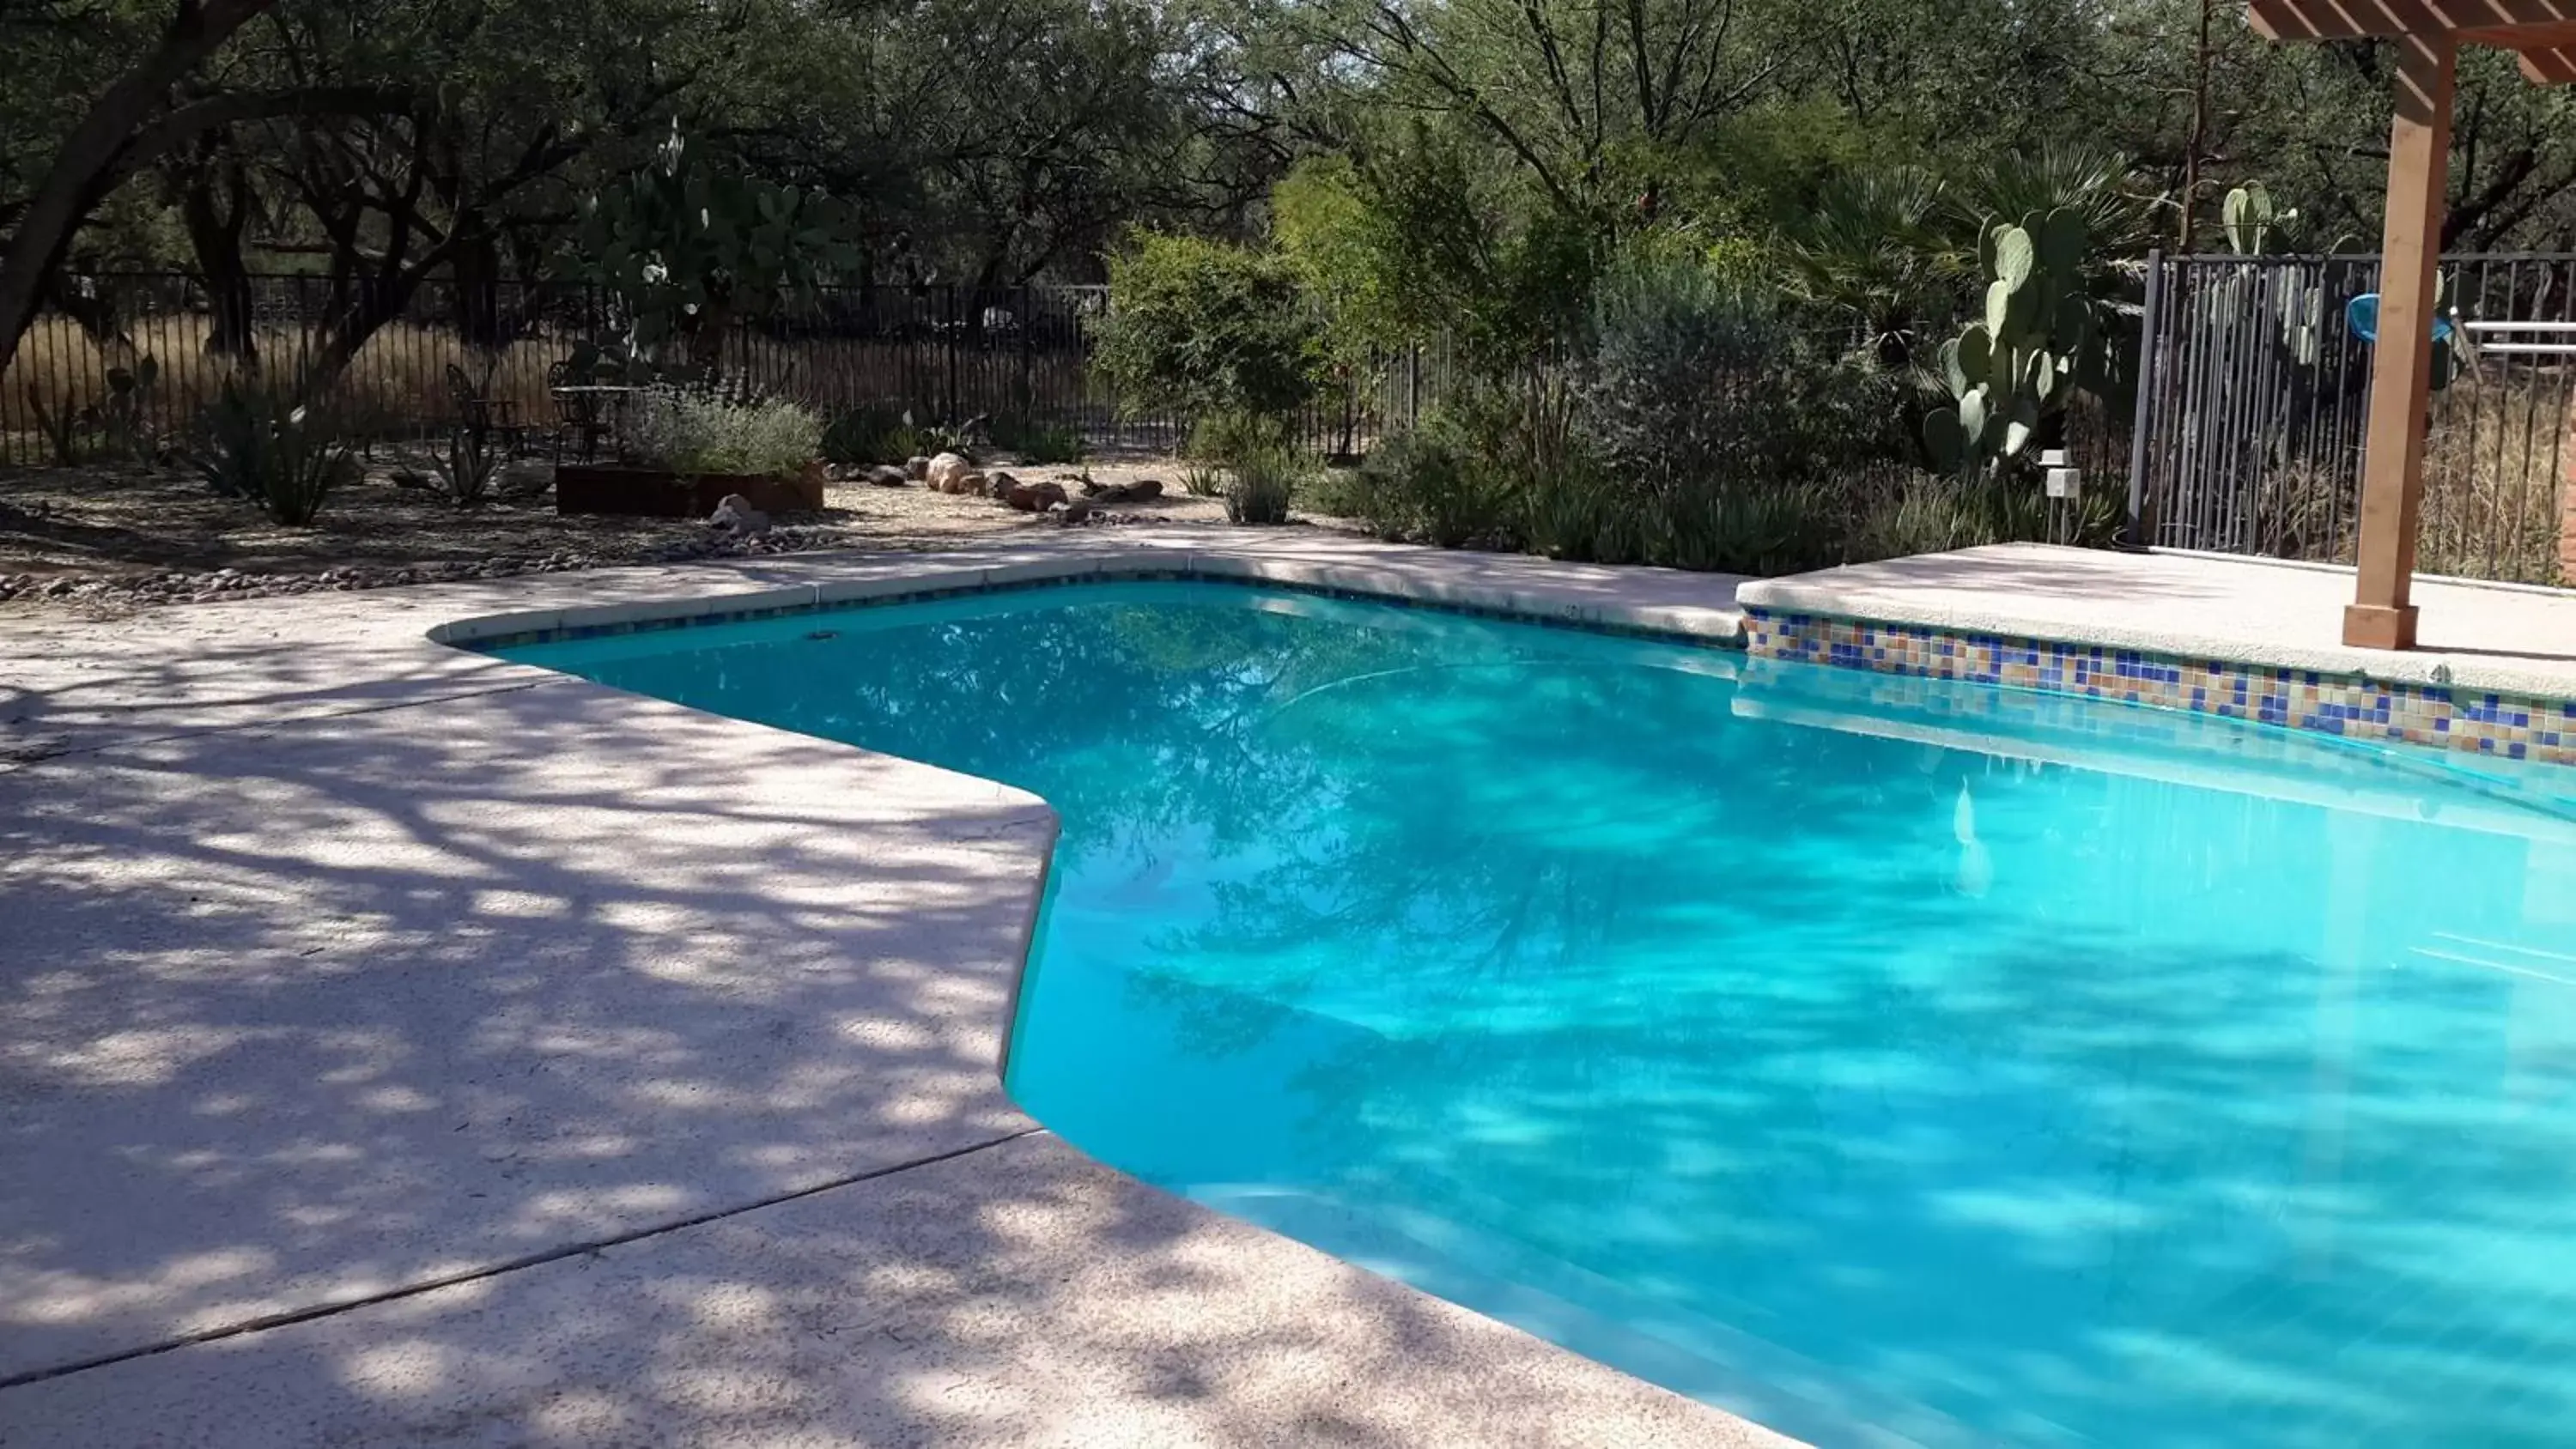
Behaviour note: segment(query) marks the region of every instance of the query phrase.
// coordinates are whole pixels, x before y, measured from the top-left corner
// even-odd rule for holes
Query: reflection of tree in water
[[[1163,997],[1198,1048],[1243,1051],[1297,1008],[1355,1017],[1381,1027],[1304,1066],[1294,1086],[1318,1111],[1366,1114],[1309,1128],[1374,1144],[1346,1191],[1499,1228],[1579,1262],[1620,1246],[1599,1215],[1654,1195],[1708,1214],[1705,1248],[1729,1250],[1727,1222],[1775,1226],[1778,1194],[1840,1188],[1848,1125],[1814,1087],[1814,1054],[1898,1053],[1928,1034],[2005,1031],[2000,1023],[1945,1023],[1904,980],[1877,971],[1834,969],[1833,953],[1878,955],[1892,943],[1848,929],[1856,917],[1894,934],[1940,929],[1945,913],[1913,873],[1834,870],[1865,839],[1897,858],[1949,838],[1959,783],[1982,759],[1730,719],[1731,685],[1701,676],[1580,660],[1502,667],[1458,663],[1319,693],[1271,716],[1262,753],[1317,762],[1337,786],[1330,805],[1275,822],[1286,850],[1272,869],[1219,884],[1213,913],[1171,933],[1160,954],[1178,976],[1193,959],[1224,962],[1227,994],[1170,985]],[[1811,921],[1813,977],[1734,995],[1714,954],[1804,913]],[[1477,1183],[1512,1182],[1511,1202],[1479,1200]]]

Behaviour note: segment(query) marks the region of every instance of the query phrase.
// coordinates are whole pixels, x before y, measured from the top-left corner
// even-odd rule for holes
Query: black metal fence
[[[826,288],[794,307],[732,324],[721,342],[719,369],[733,384],[797,400],[827,415],[858,407],[896,407],[923,424],[1006,418],[1077,430],[1090,447],[1174,451],[1185,438],[1186,419],[1125,413],[1090,362],[1108,291],[1086,286]],[[319,276],[259,276],[221,302],[190,274],[156,273],[86,277],[77,309],[40,316],[0,381],[0,465],[38,465],[179,434],[245,354],[289,362],[313,354],[342,302]],[[606,330],[607,297],[586,285],[497,283],[470,287],[439,279],[423,285],[398,317],[368,338],[339,382],[334,401],[362,437],[390,440],[434,436],[460,420],[447,369],[459,369],[475,392],[526,425],[543,426],[553,414],[546,369]],[[1329,388],[1296,419],[1300,442],[1323,453],[1360,453],[1381,433],[1410,424],[1447,389],[1453,370],[1444,348],[1427,346],[1387,358]],[[147,356],[154,364],[150,385],[126,386]]]
[[[2155,545],[2350,563],[2356,543],[2361,452],[2369,399],[2370,344],[2354,332],[2347,314],[2355,298],[2377,292],[2377,257],[2154,256],[2148,270],[2130,506],[2140,539]],[[2444,312],[2454,335],[2440,347],[2425,458],[2426,480],[2419,563],[2427,572],[2549,583],[2559,577],[2571,387],[2576,387],[2576,254],[2461,254],[2443,259]]]

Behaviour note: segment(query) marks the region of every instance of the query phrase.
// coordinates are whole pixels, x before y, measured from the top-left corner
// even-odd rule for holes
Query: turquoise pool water
[[[1008,1086],[1033,1115],[1100,1160],[1821,1443],[2567,1444],[2576,1427],[2576,823],[2555,776],[2466,775],[2442,759],[2107,705],[1789,665],[1608,637],[1221,585],[1117,584],[1044,589],[506,650],[619,687],[1013,782],[1052,801],[1065,827],[1015,1038]]]

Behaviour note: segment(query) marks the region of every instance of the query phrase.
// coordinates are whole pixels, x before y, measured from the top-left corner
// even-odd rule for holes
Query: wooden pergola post
[[[2385,208],[2378,319],[2362,465],[2356,598],[2344,615],[2343,643],[2363,647],[2409,650],[2416,642],[2417,609],[2411,601],[2423,480],[2423,458],[2433,357],[2432,340],[2458,47],[2448,34],[2397,36],[2397,82]]]
[[[2411,599],[2420,516],[2437,291],[2458,47],[2468,42],[2518,51],[2524,76],[2537,84],[2576,81],[2576,0],[2249,0],[2255,30],[2273,40],[2384,40],[2397,60],[2371,400],[2365,428],[2355,598],[2345,610],[2342,637],[2348,646],[2409,649],[2416,643],[2417,610]]]

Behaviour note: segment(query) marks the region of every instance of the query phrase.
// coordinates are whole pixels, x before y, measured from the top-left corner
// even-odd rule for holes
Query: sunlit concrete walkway
[[[787,599],[1194,557],[1213,567],[1537,612],[1732,634],[1730,580],[1403,549],[1311,534],[1134,529],[942,556],[820,556],[183,607],[97,624],[11,620],[0,637],[0,1444],[1601,1444],[1753,1444],[1760,1431],[1504,1327],[1124,1179],[1050,1137],[1001,1093],[995,1066],[1054,823],[1041,801],[983,781],[604,689],[431,642],[431,628],[500,613],[526,623],[767,591]]]

